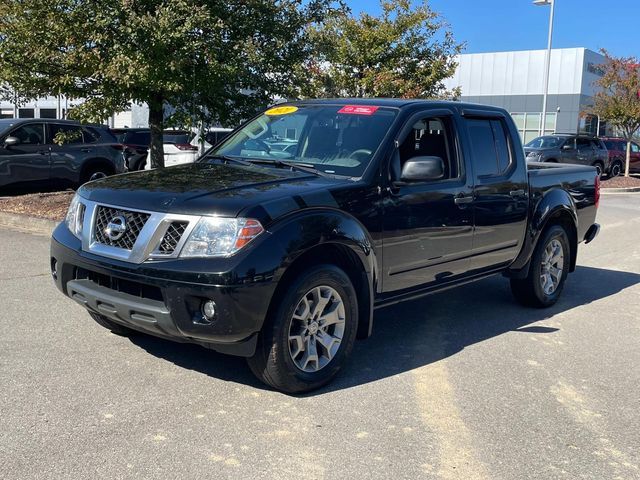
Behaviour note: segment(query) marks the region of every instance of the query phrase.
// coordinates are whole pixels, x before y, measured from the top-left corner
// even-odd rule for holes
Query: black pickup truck
[[[88,183],[79,189],[66,218],[54,231],[51,246],[51,270],[58,289],[86,308],[98,323],[118,334],[144,332],[177,341],[198,344],[217,351],[247,357],[250,368],[261,380],[285,392],[304,392],[327,383],[345,363],[356,339],[371,336],[375,309],[498,273],[509,277],[516,300],[537,308],[551,305],[558,299],[568,274],[575,269],[578,243],[591,241],[600,230],[595,221],[600,184],[594,167],[527,164],[515,124],[503,109],[452,102],[380,99],[311,101],[275,106],[249,121],[193,164],[114,176]],[[287,143],[287,149],[272,146]]]

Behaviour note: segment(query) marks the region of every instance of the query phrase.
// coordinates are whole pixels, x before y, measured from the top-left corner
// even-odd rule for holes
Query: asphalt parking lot
[[[506,280],[497,277],[377,312],[373,338],[357,344],[349,366],[329,387],[299,398],[269,391],[255,380],[241,359],[145,336],[126,338],[113,335],[92,322],[84,310],[57,292],[48,272],[48,237],[0,228],[0,479],[154,478],[329,479],[356,478],[533,479],[639,479],[640,471],[640,195],[603,195],[598,221],[604,226],[597,240],[580,249],[578,270],[570,276],[560,303],[548,310],[525,309],[513,302]]]

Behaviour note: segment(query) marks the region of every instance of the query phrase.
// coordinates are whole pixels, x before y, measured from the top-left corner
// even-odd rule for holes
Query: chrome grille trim
[[[177,258],[184,244],[202,216],[196,216],[154,212],[110,204],[99,203],[80,198],[80,202],[84,205],[85,210],[82,233],[82,250],[88,252],[105,257],[138,264],[148,260]],[[134,213],[148,216],[129,249],[113,245],[102,243],[96,234],[98,212],[102,208]],[[174,222],[180,222],[186,225],[181,236],[175,245],[171,252],[160,249],[169,229]]]
[[[153,253],[159,255],[171,255],[177,248],[189,224],[187,221],[174,221],[171,222],[164,235],[157,250]]]
[[[148,213],[143,213],[131,210],[118,209],[102,205],[98,205],[96,209],[95,230],[94,235],[97,242],[102,244],[125,249],[126,250],[132,250],[135,243],[140,233],[150,216]],[[127,229],[123,237],[117,240],[112,240],[107,237],[105,230],[109,222],[116,216],[122,216],[126,218],[127,222]]]

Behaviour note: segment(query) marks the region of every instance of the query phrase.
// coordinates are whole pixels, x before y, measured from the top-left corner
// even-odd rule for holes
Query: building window
[[[522,140],[525,144],[539,136],[542,114],[537,112],[524,113],[516,112],[511,114]],[[544,134],[550,134],[556,132],[557,113],[553,112],[554,113],[547,113],[544,129]]]
[[[57,110],[54,108],[41,108],[39,111],[39,118],[46,118],[55,119],[57,116]]]
[[[34,118],[35,116],[35,109],[31,108],[20,108],[18,111],[18,118]]]
[[[14,118],[14,113],[13,109],[3,109],[1,110],[0,111],[0,119],[10,119]]]

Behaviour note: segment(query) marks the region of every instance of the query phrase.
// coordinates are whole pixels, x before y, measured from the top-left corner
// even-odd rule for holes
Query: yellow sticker
[[[266,115],[271,116],[284,115],[293,113],[297,111],[299,107],[293,106],[282,106],[280,107],[275,107],[270,109],[265,112]]]

